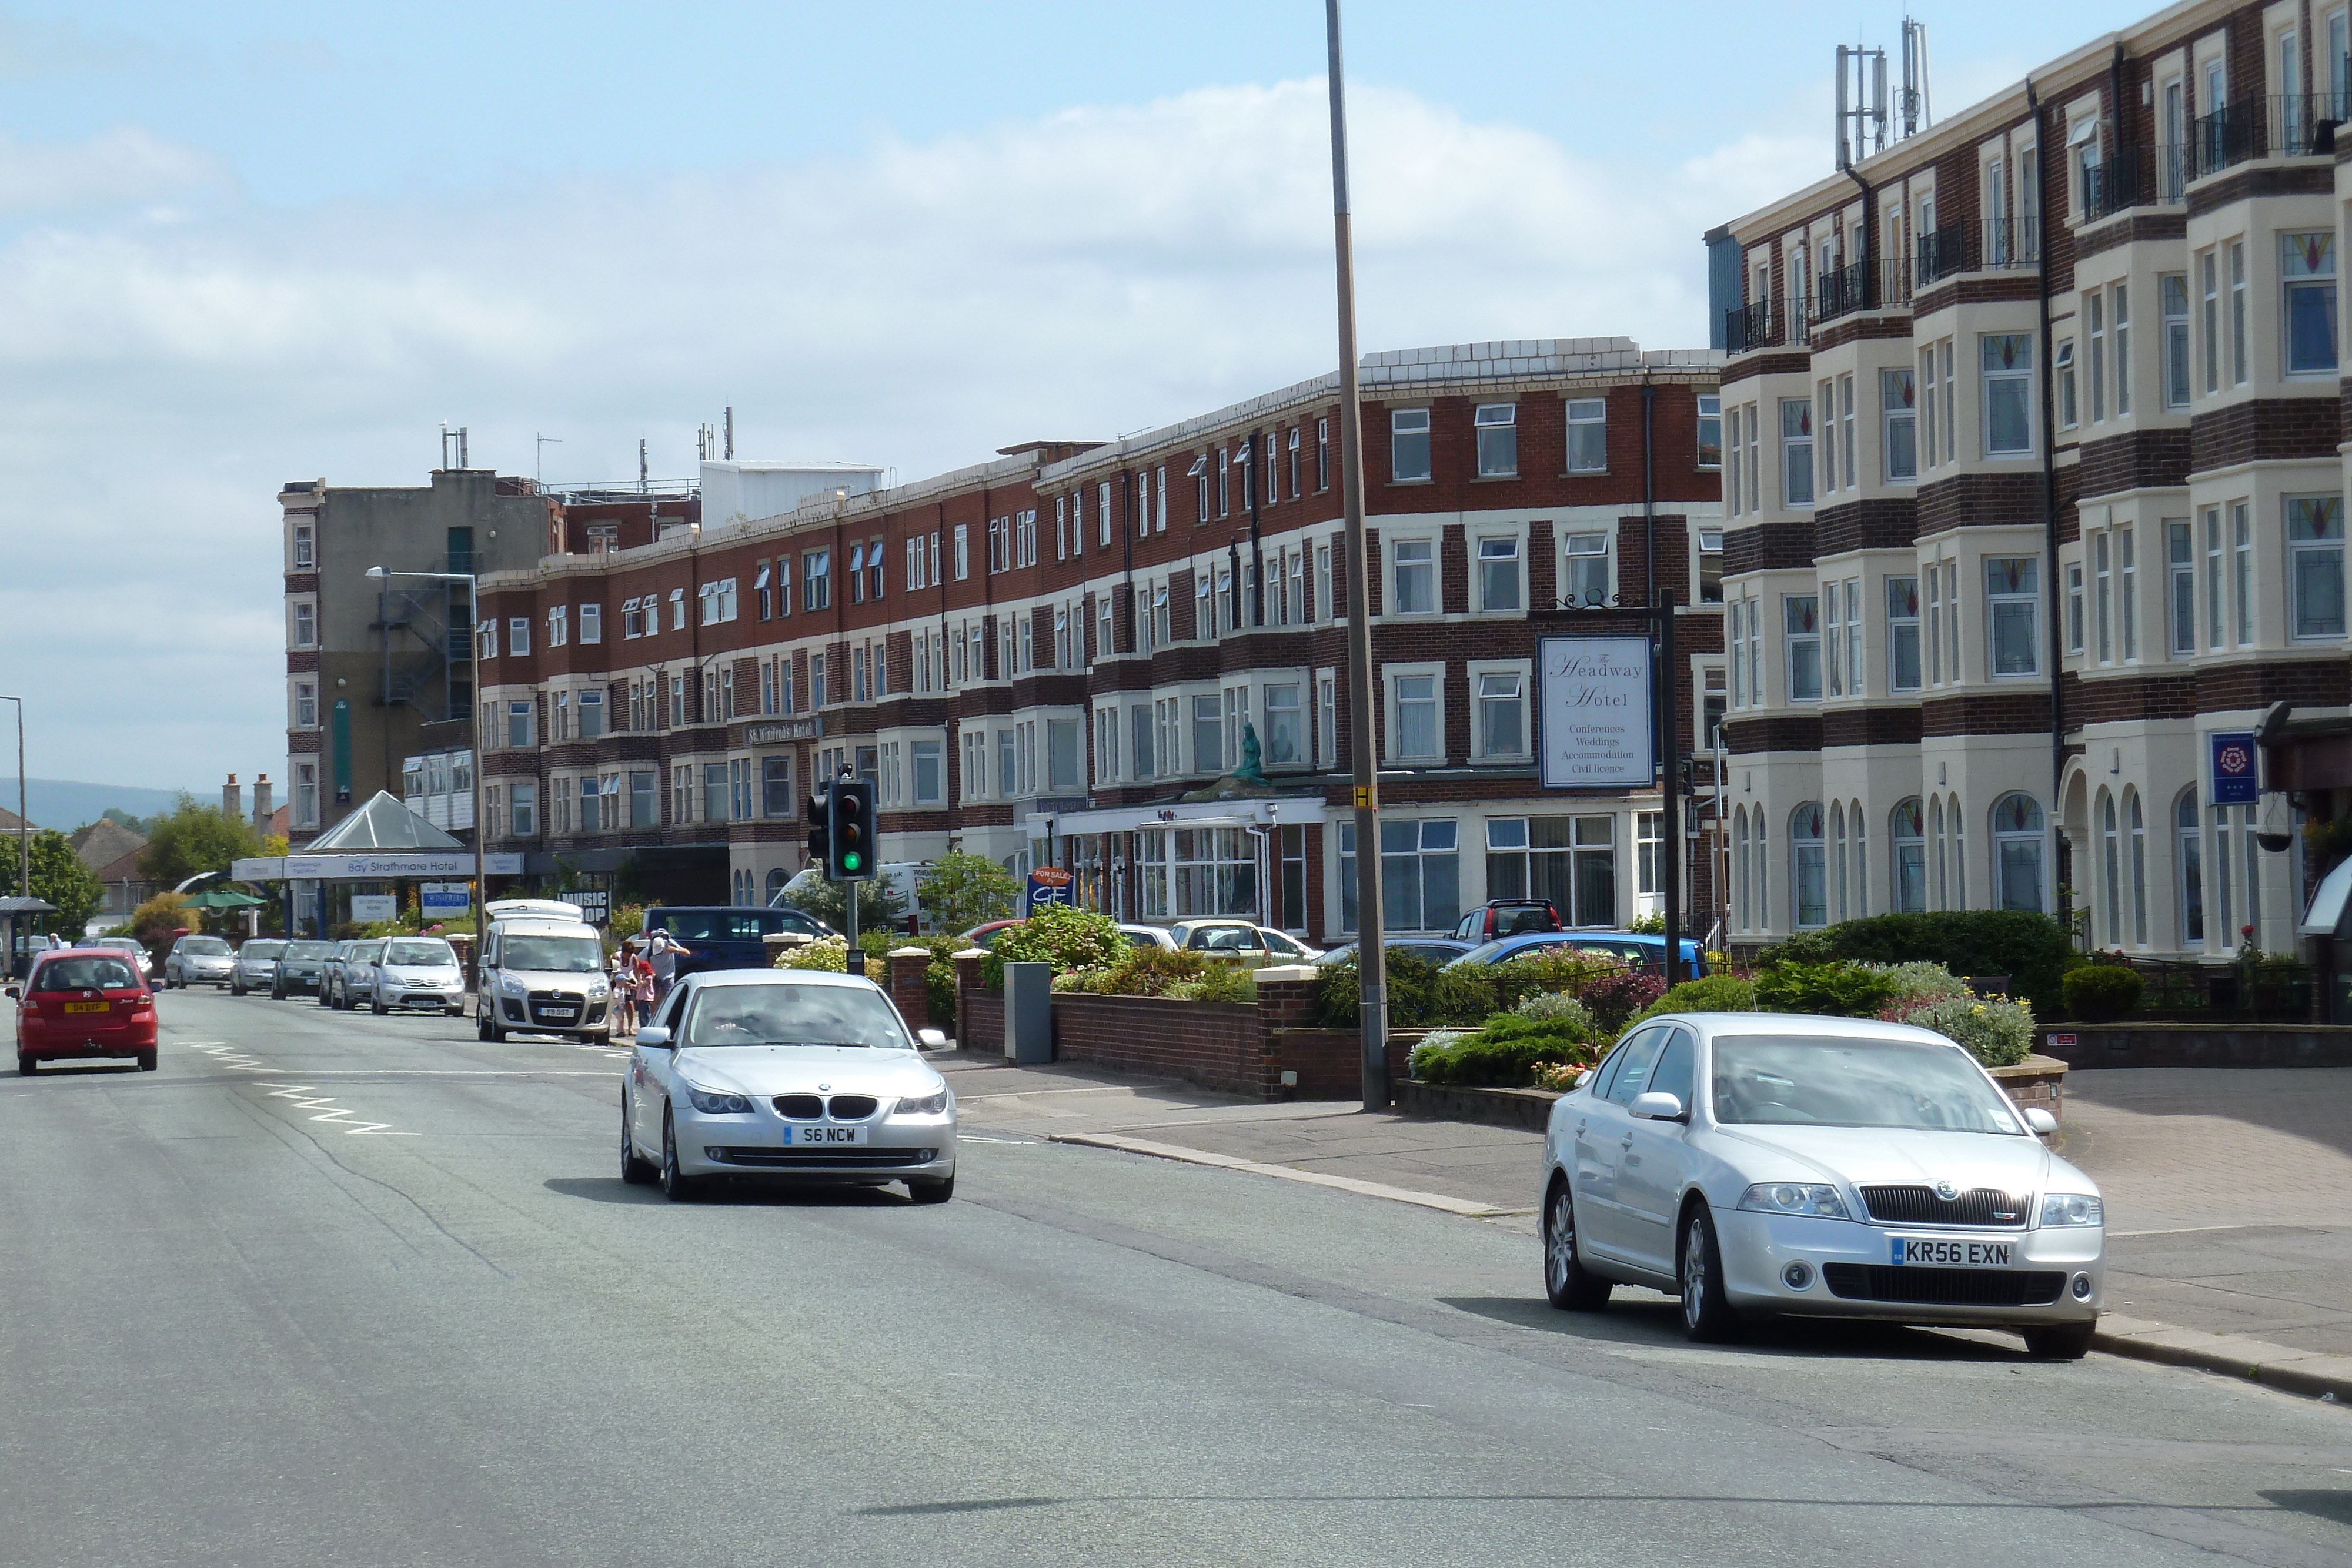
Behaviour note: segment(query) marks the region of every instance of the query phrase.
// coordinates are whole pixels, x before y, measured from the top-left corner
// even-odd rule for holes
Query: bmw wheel
[[[1611,1281],[1596,1276],[1584,1268],[1578,1255],[1573,1198],[1566,1178],[1556,1178],[1546,1206],[1543,1223],[1546,1294],[1552,1305],[1564,1311],[1595,1311],[1607,1305],[1613,1287]]]
[[[666,1197],[675,1202],[689,1202],[698,1196],[699,1181],[686,1175],[679,1169],[673,1115],[666,1106],[663,1120],[663,1158],[659,1173],[661,1189]]]
[[[658,1173],[654,1164],[643,1158],[636,1151],[631,1132],[632,1116],[629,1100],[625,1092],[622,1102],[621,1132],[621,1176],[624,1183],[634,1186],[652,1184]]]
[[[1720,1253],[1708,1210],[1703,1205],[1694,1207],[1684,1225],[1679,1250],[1683,1318],[1687,1337],[1697,1343],[1719,1343],[1738,1337],[1740,1326],[1738,1312],[1730,1304],[1725,1290]]]
[[[909,1179],[907,1184],[912,1201],[917,1204],[939,1204],[947,1202],[953,1197],[955,1178],[951,1176],[942,1180]]]

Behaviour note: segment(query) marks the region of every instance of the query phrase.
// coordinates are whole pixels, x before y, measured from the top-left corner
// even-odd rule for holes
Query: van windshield
[[[757,942],[766,934],[790,932],[821,935],[824,929],[818,922],[794,908],[723,908],[658,911],[649,920],[649,929],[665,930],[688,946],[698,941]]]
[[[388,966],[434,967],[455,967],[457,961],[453,949],[445,940],[394,940],[389,944],[383,961]]]
[[[593,936],[570,936],[545,934],[510,934],[502,938],[499,967],[510,970],[553,972],[598,972],[604,967],[601,941]]]

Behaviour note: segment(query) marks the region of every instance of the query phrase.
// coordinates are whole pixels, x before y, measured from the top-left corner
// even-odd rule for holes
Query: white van
[[[488,927],[482,945],[477,986],[477,1030],[480,1040],[502,1042],[510,1031],[568,1035],[584,1041],[602,1043],[609,1039],[611,1001],[602,939],[576,905],[544,900],[506,900],[488,904]]]

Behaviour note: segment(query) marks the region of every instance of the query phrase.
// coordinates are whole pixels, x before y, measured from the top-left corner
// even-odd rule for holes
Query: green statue
[[[1268,782],[1263,771],[1261,745],[1253,724],[1245,720],[1242,734],[1240,764],[1231,776],[1236,779],[1252,784],[1264,784]]]

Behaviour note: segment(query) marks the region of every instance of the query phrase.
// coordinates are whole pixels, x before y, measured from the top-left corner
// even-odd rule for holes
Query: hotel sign
[[[1654,727],[1651,717],[1654,684],[1652,648],[1647,637],[1552,637],[1539,639],[1538,665],[1542,785],[1548,789],[1583,788],[1648,789],[1655,783]]]

